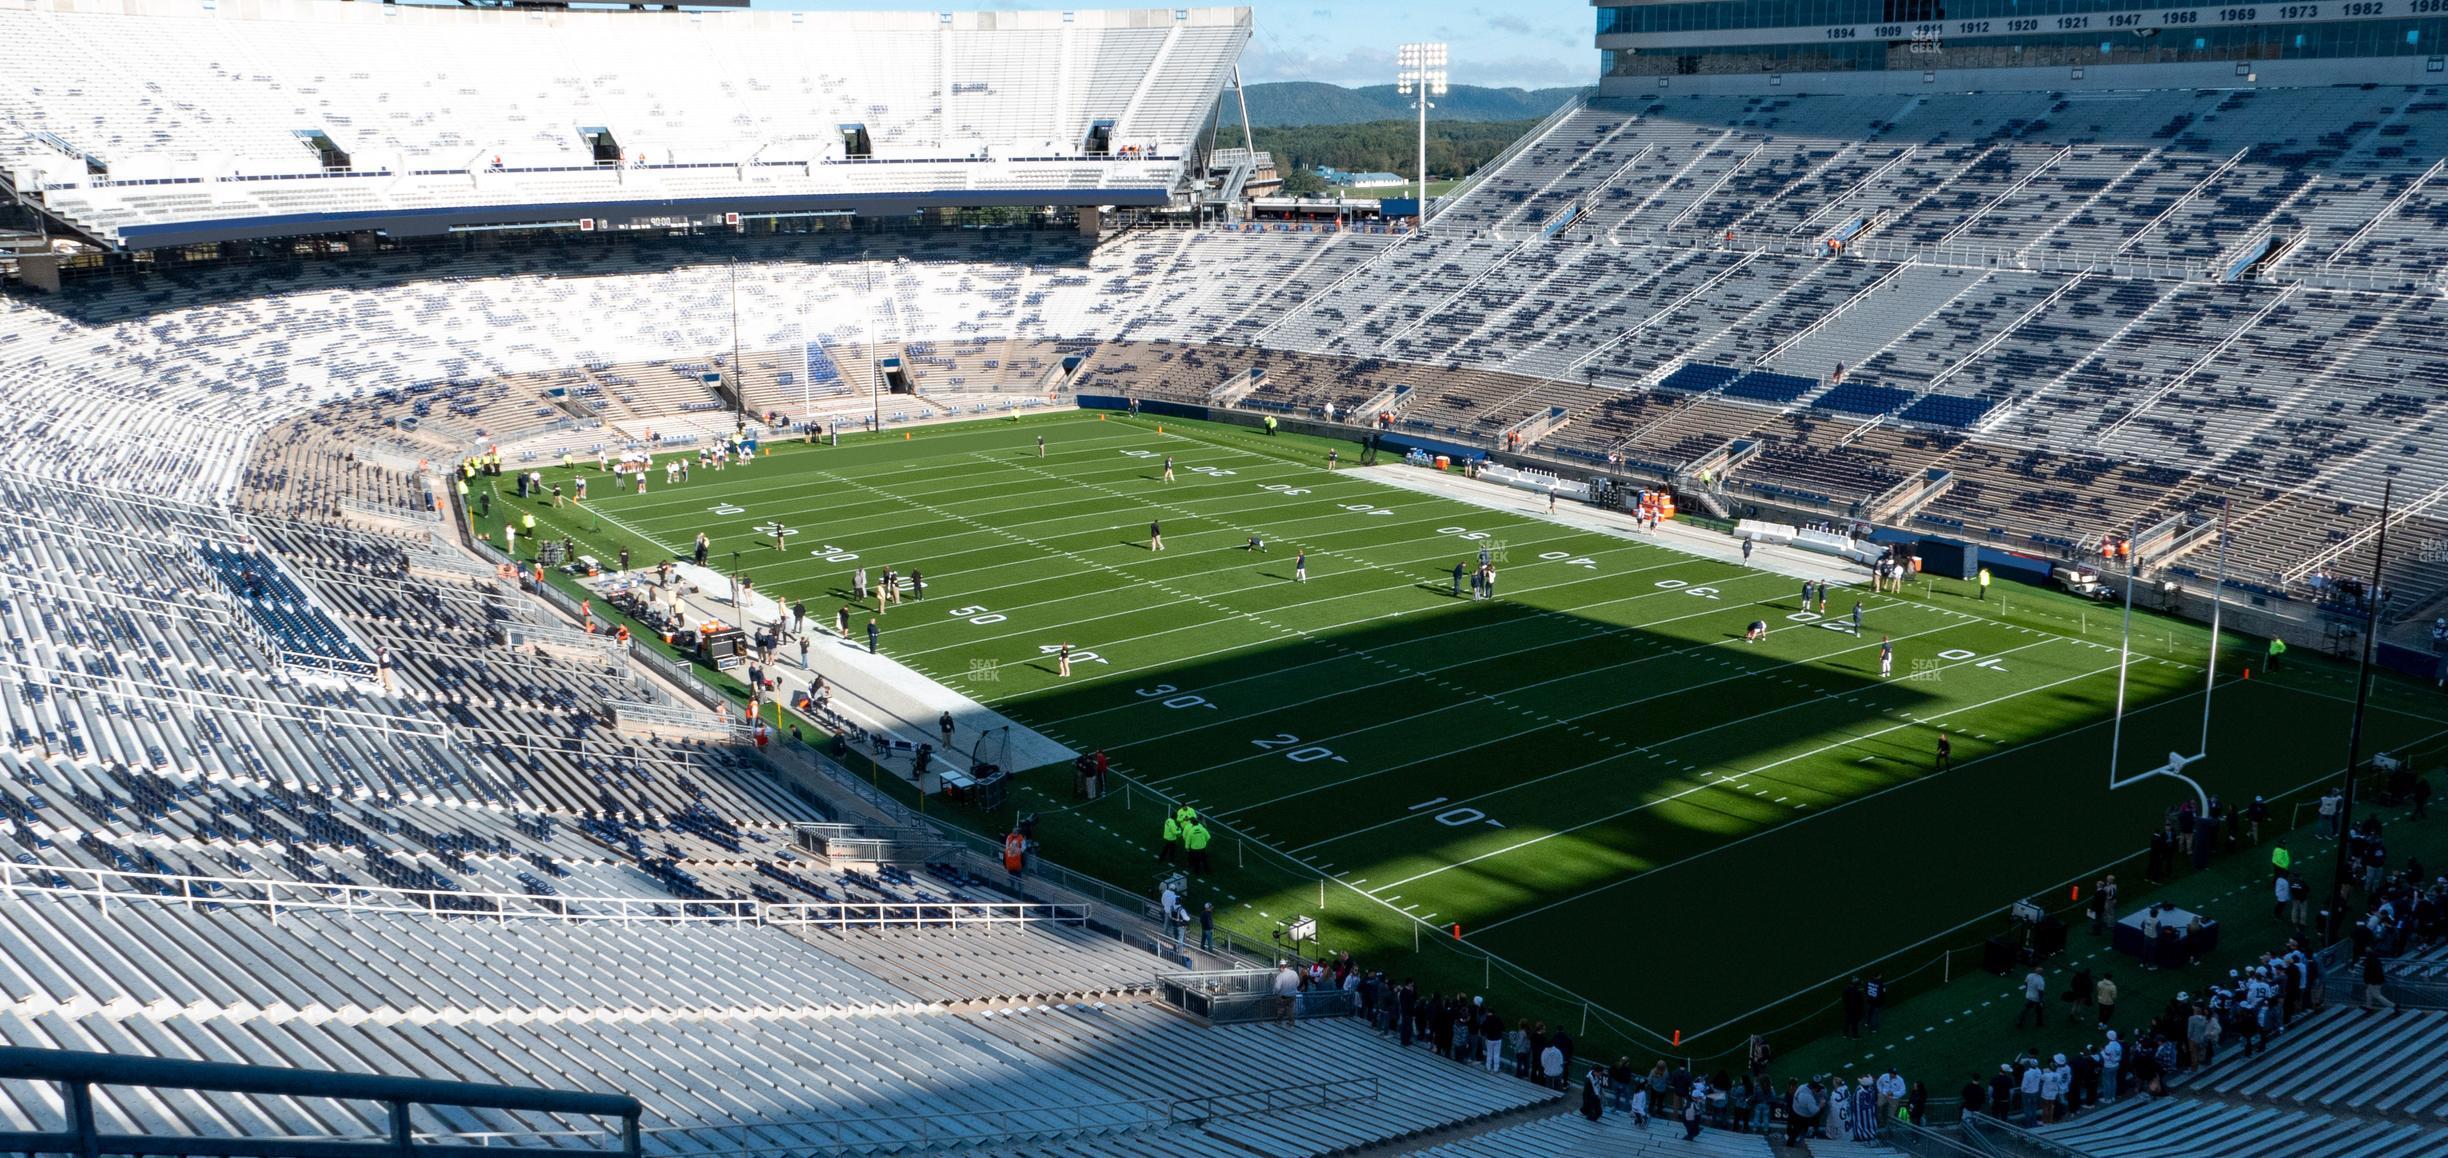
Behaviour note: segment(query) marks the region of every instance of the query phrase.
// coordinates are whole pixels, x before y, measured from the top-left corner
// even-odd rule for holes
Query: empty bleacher
[[[1557,1099],[1558,1093],[1419,1051],[1394,1049],[1359,1020],[1325,1019],[1294,1026],[1246,1025],[1205,1029],[1153,1005],[1090,1002],[1017,1008],[969,1015],[965,1020],[997,1038],[1109,1082],[1126,1083],[1156,1073],[1208,1075],[1197,1084],[1220,1093],[1230,1088],[1220,1075],[1238,1075],[1244,1089],[1273,1083],[1249,1078],[1280,1076],[1323,1087],[1367,1085],[1374,1097],[1366,1102],[1328,1107],[1279,1109],[1258,1118],[1210,1122],[1203,1129],[1228,1144],[1269,1153],[1290,1146],[1312,1152],[1329,1152],[1379,1141],[1403,1139],[1436,1128],[1465,1123]]]
[[[249,219],[330,217],[353,229],[373,215],[509,207],[964,190],[1021,190],[1171,187],[1184,151],[1231,72],[1250,30],[1246,12],[1230,9],[943,17],[930,13],[557,13],[513,20],[478,12],[409,8],[358,15],[309,3],[276,3],[198,21],[183,7],[134,1],[103,12],[68,3],[18,6],[0,14],[0,39],[24,46],[28,83],[0,108],[0,164],[54,216],[106,241],[144,241],[148,230],[209,230]],[[1116,124],[1110,152],[1087,152],[1087,126],[1099,120]],[[850,156],[837,125],[863,125],[870,153]],[[300,137],[320,133],[342,156],[325,155]],[[584,60],[539,76],[537,60]],[[115,60],[163,61],[138,76]]]

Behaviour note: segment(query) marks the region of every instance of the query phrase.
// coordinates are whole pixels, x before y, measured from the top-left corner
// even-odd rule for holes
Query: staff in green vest
[[[1164,818],[1162,831],[1163,843],[1159,856],[1161,862],[1169,864],[1173,863],[1183,835],[1183,827],[1179,817],[1169,814]]]
[[[1183,842],[1188,854],[1188,865],[1192,872],[1203,874],[1209,871],[1209,862],[1206,850],[1210,842],[1210,832],[1204,824],[1194,819],[1183,827]]]
[[[1978,584],[1980,591],[1980,599],[1985,601],[1991,582],[1991,572],[1987,567],[1981,567],[1978,572]]]
[[[2280,638],[2272,637],[2269,641],[2267,649],[2267,661],[2266,670],[2275,670],[2278,665],[2279,657],[2284,654],[2287,649],[2285,642]]]

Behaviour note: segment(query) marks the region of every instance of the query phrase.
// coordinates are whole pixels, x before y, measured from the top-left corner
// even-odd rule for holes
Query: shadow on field
[[[2188,794],[2172,781],[2109,793],[2104,661],[2056,657],[2084,682],[2051,688],[2038,671],[2008,679],[1939,653],[2027,645],[2031,638],[1975,625],[1922,635],[1871,610],[1862,633],[1797,621],[1793,593],[1753,603],[1735,576],[1717,601],[1678,590],[1641,593],[1598,608],[1652,625],[1630,630],[1568,612],[1450,596],[1450,570],[1423,564],[1424,579],[1392,598],[1445,597],[1402,618],[1112,678],[1020,691],[1009,702],[1084,747],[1104,747],[1136,777],[1377,897],[1397,929],[1404,914],[1462,923],[1471,941],[1628,1013],[1702,1027],[1985,916],[2141,848],[2162,810]],[[2222,687],[2212,787],[2233,799],[2288,789],[2336,762],[2326,743],[2345,706],[2245,682]],[[2134,669],[2124,761],[2198,744],[2200,672],[2156,664]],[[1155,821],[1142,809],[1098,813],[1131,836]],[[1952,766],[1934,777],[1938,731],[1924,716],[1949,722]],[[1893,679],[1877,676],[1881,631],[1898,635]],[[1741,642],[1753,619],[1772,625],[1765,642]]]
[[[1399,618],[1110,679],[1088,666],[1068,683],[1019,691],[1005,701],[1083,749],[1104,748],[1138,780],[1188,800],[1272,845],[1344,867],[1390,860],[1456,863],[1541,833],[1570,834],[1570,856],[1498,854],[1505,886],[1479,891],[1490,906],[1527,906],[1794,817],[1798,800],[1822,804],[1887,785],[1933,758],[1936,730],[1902,720],[1937,705],[1939,683],[1879,679],[1876,614],[1865,637],[1787,620],[1796,607],[1660,589],[1614,602],[1615,610],[1663,624],[1638,629],[1497,599],[1452,598],[1450,571],[1407,589],[1439,595],[1441,604]],[[1844,756],[1782,760],[1795,743],[1817,739],[1843,746]],[[1760,643],[1743,642],[1750,622],[1764,618],[1780,626]],[[1740,793],[1715,786],[1727,774],[1744,780]],[[1289,567],[1260,572],[1288,583]]]

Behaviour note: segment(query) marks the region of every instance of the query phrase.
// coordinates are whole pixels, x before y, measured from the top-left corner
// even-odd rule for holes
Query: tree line
[[[1417,179],[1417,123],[1410,121],[1378,121],[1353,124],[1259,127],[1254,134],[1257,148],[1270,154],[1286,183],[1285,193],[1322,190],[1325,183],[1316,179],[1313,170],[1322,165],[1354,172],[1383,171]],[[1428,130],[1427,161],[1431,179],[1466,177],[1533,127],[1536,121],[1474,122],[1432,122]],[[1218,139],[1220,144],[1237,144],[1238,132],[1228,132]]]

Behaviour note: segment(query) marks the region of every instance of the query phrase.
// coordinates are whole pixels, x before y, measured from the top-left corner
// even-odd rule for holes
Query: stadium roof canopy
[[[1187,152],[1251,34],[1247,8],[962,13],[652,12],[451,8],[266,0],[220,8],[166,0],[37,0],[0,11],[17,99],[0,104],[0,185],[61,228],[113,249],[150,249],[240,239],[376,231],[407,235],[512,225],[614,226],[639,221],[725,221],[733,215],[829,213],[897,215],[940,206],[1161,206],[1182,186]]]

